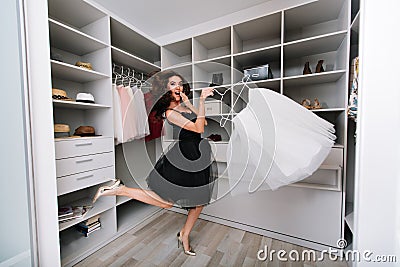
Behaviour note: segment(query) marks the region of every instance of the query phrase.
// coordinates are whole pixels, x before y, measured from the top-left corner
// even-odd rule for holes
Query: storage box
[[[214,115],[218,115],[229,112],[229,107],[220,100],[206,100],[204,106],[205,104],[205,115],[207,116]]]
[[[244,70],[244,77],[248,77],[253,81],[269,79],[272,79],[273,77],[269,64],[265,64],[267,65],[257,66],[259,67],[249,68]]]

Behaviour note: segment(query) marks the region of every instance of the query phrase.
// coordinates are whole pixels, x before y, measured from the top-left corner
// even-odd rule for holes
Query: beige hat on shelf
[[[57,133],[68,133],[70,132],[70,128],[69,125],[65,124],[54,124],[54,132]]]
[[[91,63],[78,61],[75,63],[75,67],[76,66],[90,70],[93,70],[92,67]]]
[[[73,101],[73,99],[68,97],[66,92],[64,90],[53,88],[52,91],[52,98],[56,100],[71,101]]]

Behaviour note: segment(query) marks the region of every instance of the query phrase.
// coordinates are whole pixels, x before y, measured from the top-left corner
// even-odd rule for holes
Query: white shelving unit
[[[112,88],[112,62],[117,63],[143,73],[160,70],[161,62],[161,47],[139,34],[116,18],[111,17],[85,1],[79,0],[64,1],[60,0],[48,0],[49,22],[49,41],[51,49],[52,87],[66,91],[68,97],[75,99],[78,93],[83,92],[92,94],[95,100],[94,104],[71,101],[53,100],[53,113],[54,123],[68,124],[71,130],[70,136],[78,126],[94,126],[97,137],[55,138],[58,206],[92,205],[91,201],[99,186],[108,184],[111,179],[122,173],[116,161],[116,149],[114,144]],[[161,209],[120,197],[105,197],[99,199],[87,213],[78,218],[59,223],[59,236],[61,251],[61,261],[63,266],[71,266],[100,247],[111,241],[141,222],[156,214]],[[77,230],[77,224],[96,215],[100,215],[101,228],[86,237]],[[77,61],[92,63],[92,70],[74,66]],[[123,174],[121,178],[129,182],[133,178]]]
[[[337,137],[336,143],[328,157],[319,170],[303,181],[275,191],[263,191],[243,197],[228,195],[204,209],[203,218],[230,225],[318,249],[337,246],[337,240],[344,237],[347,145],[347,114],[349,53],[351,37],[349,28],[351,13],[351,0],[322,0],[287,9],[187,39],[163,46],[162,69],[185,70],[183,76],[190,78],[193,85],[194,105],[202,89],[210,84],[213,74],[223,73],[223,85],[216,88],[221,93],[228,91],[222,100],[229,110],[233,107],[233,116],[244,108],[248,99],[248,89],[244,90],[239,98],[239,93],[243,88],[242,77],[245,69],[269,64],[273,77],[265,80],[247,82],[246,86],[271,89],[288,97],[300,104],[305,97],[313,101],[316,97],[321,104],[321,109],[311,111],[334,124]],[[224,154],[233,125],[228,122],[223,129],[218,123],[223,114],[214,114],[208,117],[209,121],[203,137],[213,133],[221,134],[223,141],[214,143],[219,155]],[[302,75],[305,62],[309,63],[313,74]],[[319,60],[323,60],[324,72],[316,73],[315,68]],[[217,157],[222,170],[226,168],[226,158]],[[221,96],[216,93],[210,100],[221,100]],[[237,212],[238,204],[241,208],[241,212]],[[171,143],[172,135],[166,141]]]

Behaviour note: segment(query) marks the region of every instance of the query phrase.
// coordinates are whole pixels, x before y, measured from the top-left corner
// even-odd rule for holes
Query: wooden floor
[[[289,259],[290,250],[296,250],[300,256],[302,251],[306,248],[273,239],[219,224],[199,219],[190,235],[191,245],[198,255],[194,256],[186,256],[181,248],[177,248],[176,234],[180,229],[186,219],[186,215],[168,211],[140,229],[133,229],[74,266],[96,267],[105,266],[270,266],[297,266],[312,266],[347,267],[346,263],[339,260],[335,262],[326,257],[323,261],[278,261],[275,253],[272,261],[257,259],[257,252],[267,244],[269,251],[273,249],[277,251],[283,249],[288,253],[284,256]],[[321,255],[316,251],[317,258]]]

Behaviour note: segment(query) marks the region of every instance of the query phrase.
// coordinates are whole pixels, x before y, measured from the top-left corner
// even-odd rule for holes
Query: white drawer
[[[72,192],[78,190],[98,184],[109,181],[110,179],[114,178],[114,167],[113,166],[91,171],[62,177],[57,179],[57,188],[58,196]]]
[[[205,107],[205,115],[217,115],[228,112],[228,108],[222,101],[218,100],[208,100],[210,101],[205,101],[204,105]]]
[[[214,142],[210,141],[211,148],[216,161],[219,162],[227,162],[227,157],[226,153],[228,144],[226,143],[222,143]]]
[[[56,173],[57,177],[60,177],[73,174],[102,168],[112,166],[114,166],[114,153],[110,152],[106,153],[85,156],[56,160]]]
[[[55,141],[55,153],[56,159],[59,159],[73,157],[87,155],[99,153],[109,152],[113,151],[114,147],[114,141],[112,137],[85,137],[81,138],[60,139]]]
[[[339,166],[343,167],[343,148],[339,148],[333,147],[325,160],[322,164],[322,165]]]

